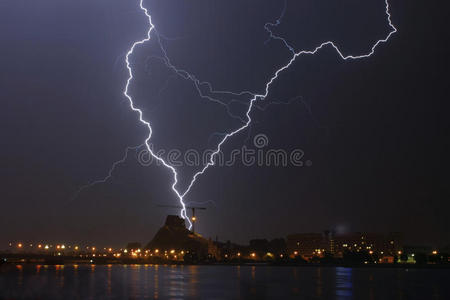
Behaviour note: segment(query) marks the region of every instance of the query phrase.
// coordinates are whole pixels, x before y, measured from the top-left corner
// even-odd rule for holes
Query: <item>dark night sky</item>
[[[252,148],[252,138],[261,132],[269,137],[269,148],[290,150],[300,148],[313,163],[310,167],[246,167],[241,164],[211,168],[196,184],[187,201],[214,201],[207,211],[199,212],[198,231],[206,237],[245,242],[250,238],[283,236],[296,232],[318,232],[332,227],[355,231],[404,231],[410,243],[450,244],[449,189],[448,46],[448,27],[443,10],[436,3],[400,0],[391,2],[392,21],[399,30],[388,43],[380,46],[373,57],[364,60],[343,62],[331,48],[323,49],[318,55],[299,58],[274,84],[265,104],[302,97],[288,105],[271,105],[264,111],[254,110],[252,128],[229,141],[223,149],[227,153],[244,145]],[[80,186],[106,175],[112,163],[122,157],[126,147],[142,144],[147,132],[130,109],[122,92],[127,76],[124,57],[132,42],[145,36],[148,26],[137,0],[72,0],[0,1],[0,51],[1,119],[0,175],[1,181],[0,250],[10,240],[84,241],[118,246],[134,240],[146,243],[163,223],[166,215],[178,211],[159,208],[157,204],[176,204],[176,199],[170,190],[171,178],[167,169],[153,165],[149,167],[139,166],[133,151],[126,163],[116,168],[112,180],[83,191],[75,201],[69,200]],[[283,1],[166,1],[146,0],[158,32],[169,38],[162,41],[173,63],[222,90],[262,92],[266,81],[278,67],[288,61],[290,52],[278,41],[265,42],[268,36],[263,24],[276,21],[283,8]],[[153,57],[160,54],[154,39],[137,50],[131,59],[136,73],[130,92],[153,125],[155,149],[206,149],[214,144],[213,132],[237,127],[236,121],[229,118],[224,107],[199,98],[189,83],[178,78]],[[286,15],[275,33],[285,36],[296,49],[312,49],[325,40],[334,40],[346,54],[366,54],[373,43],[388,33],[383,0],[358,1],[354,0],[338,1],[288,0]],[[193,170],[186,168],[181,170],[183,187]],[[242,104],[233,110],[242,114]]]

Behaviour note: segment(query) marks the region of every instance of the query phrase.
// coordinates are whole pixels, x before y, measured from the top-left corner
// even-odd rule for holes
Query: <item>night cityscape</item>
[[[209,299],[450,300],[450,183],[450,134],[448,69],[450,48],[447,9],[431,1],[358,0],[249,0],[245,1],[189,0],[4,0],[0,2],[0,82],[2,87],[0,117],[0,299]]]
[[[161,227],[151,241],[146,244],[138,242],[129,242],[123,248],[101,247],[90,245],[64,243],[26,242],[9,242],[8,249],[2,252],[3,263],[63,264],[226,264],[243,265],[257,263],[262,263],[278,265],[298,265],[315,264],[353,266],[395,265],[413,267],[450,267],[450,246],[439,249],[422,245],[405,245],[403,241],[403,234],[396,232],[386,234],[357,232],[353,233],[340,234],[327,230],[321,233],[304,233],[290,234],[286,238],[264,239],[251,239],[247,245],[234,244],[230,241],[222,242],[210,238],[206,239],[199,234],[188,230],[183,219],[174,215],[168,215],[164,227]]]

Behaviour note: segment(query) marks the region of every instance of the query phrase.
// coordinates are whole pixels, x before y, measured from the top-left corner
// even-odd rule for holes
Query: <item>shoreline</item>
[[[234,267],[238,266],[243,267],[283,267],[326,268],[347,268],[358,269],[362,268],[381,269],[402,269],[406,270],[413,269],[431,269],[435,270],[446,269],[450,269],[450,264],[426,264],[422,265],[412,264],[403,264],[399,263],[395,264],[331,264],[309,263],[302,264],[290,263],[257,262],[233,263],[224,263],[220,262],[210,263],[201,263],[167,262],[135,261],[102,261],[80,260],[58,260],[36,261],[30,261],[16,260],[8,260],[0,262],[0,267],[11,265],[32,266],[78,266],[82,265],[97,266],[151,266],[207,266]]]

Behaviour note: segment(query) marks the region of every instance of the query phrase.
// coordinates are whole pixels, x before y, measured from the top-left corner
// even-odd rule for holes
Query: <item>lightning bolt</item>
[[[254,94],[253,98],[250,99],[250,103],[246,113],[247,121],[243,126],[225,135],[224,137],[218,145],[215,151],[211,154],[209,162],[205,165],[203,169],[196,173],[186,191],[182,194],[182,198],[187,195],[200,175],[204,174],[209,167],[214,165],[214,158],[221,150],[223,144],[231,137],[246,129],[250,125],[252,120],[250,114],[256,101],[265,99],[269,93],[270,87],[283,71],[289,68],[300,55],[314,55],[326,46],[330,46],[335,49],[339,56],[344,60],[354,60],[366,58],[371,56],[375,53],[375,49],[382,43],[387,42],[393,34],[397,32],[396,28],[392,23],[388,0],[385,0],[386,8],[386,13],[389,25],[392,29],[385,38],[377,41],[372,47],[370,53],[356,56],[352,55],[344,55],[339,49],[334,42],[330,41],[324,42],[313,50],[302,50],[298,52],[294,52],[294,54],[288,63],[277,70],[275,73],[265,85],[265,92],[262,94]],[[274,36],[269,29],[270,35],[282,41],[289,49],[293,49],[283,38]],[[266,23],[266,31],[268,27]],[[277,26],[280,21],[276,24]]]
[[[152,18],[147,9],[143,4],[143,0],[139,0],[139,7],[148,19],[149,27],[146,37],[133,43],[125,57],[125,61],[128,72],[128,77],[123,93],[129,102],[131,110],[138,113],[140,123],[147,127],[149,132],[144,144],[149,154],[171,172],[173,179],[171,189],[177,197],[182,208],[179,215],[189,223],[189,229],[192,229],[192,224],[186,213],[186,204],[184,200],[200,176],[204,174],[208,168],[215,165],[215,158],[220,152],[224,144],[232,137],[251,126],[252,119],[250,115],[254,107],[258,107],[255,103],[260,100],[264,100],[269,94],[271,86],[278,78],[282,72],[291,67],[298,57],[306,55],[314,55],[324,48],[329,47],[333,48],[341,59],[345,60],[355,60],[367,58],[373,55],[377,47],[382,43],[386,43],[397,30],[391,20],[390,8],[388,0],[385,0],[385,11],[389,25],[391,29],[387,36],[383,39],[378,40],[371,48],[370,52],[362,55],[345,55],[333,41],[328,41],[324,42],[312,50],[304,50],[296,51],[284,38],[274,34],[271,28],[278,26],[281,22],[286,10],[286,1],[280,17],[273,23],[267,23],[263,26],[270,36],[268,40],[276,40],[281,42],[293,54],[288,63],[280,67],[266,83],[263,93],[253,93],[249,91],[236,92],[226,91],[215,91],[210,83],[201,81],[187,71],[176,68],[171,62],[161,42],[161,38],[152,22]],[[134,78],[132,66],[130,62],[130,56],[132,56],[136,47],[140,46],[151,40],[151,32],[154,32],[163,54],[163,57],[154,57],[162,60],[168,68],[169,68],[176,74],[187,80],[192,81],[200,96],[206,99],[228,107],[228,104],[203,93],[202,87],[206,86],[209,94],[223,94],[235,96],[250,96],[248,104],[248,108],[245,114],[245,119],[238,117],[243,122],[242,126],[228,133],[221,134],[221,139],[214,151],[210,156],[208,162],[201,170],[194,174],[191,181],[183,193],[177,189],[178,178],[178,174],[175,168],[167,163],[165,160],[154,153],[149,143],[153,132],[150,122],[144,119],[142,110],[136,107],[132,97],[129,93],[129,88],[130,84]],[[104,182],[110,178],[115,167],[125,159],[129,149],[128,147],[124,159],[115,163],[111,169],[108,176],[101,180],[94,182],[94,184]],[[229,114],[235,119],[236,116]],[[83,189],[93,184],[81,188]]]

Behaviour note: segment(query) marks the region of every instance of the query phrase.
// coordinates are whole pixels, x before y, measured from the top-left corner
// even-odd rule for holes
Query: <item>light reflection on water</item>
[[[349,299],[450,299],[450,289],[446,281],[450,274],[450,270],[416,270],[361,268],[308,267],[234,266],[179,266],[157,265],[77,265],[56,266],[35,265],[2,265],[0,269],[0,299],[6,298],[19,299],[27,298],[60,299],[181,299]]]
[[[352,283],[352,269],[350,268],[338,267],[336,269],[336,295],[338,299],[352,299],[352,292],[353,288]]]

